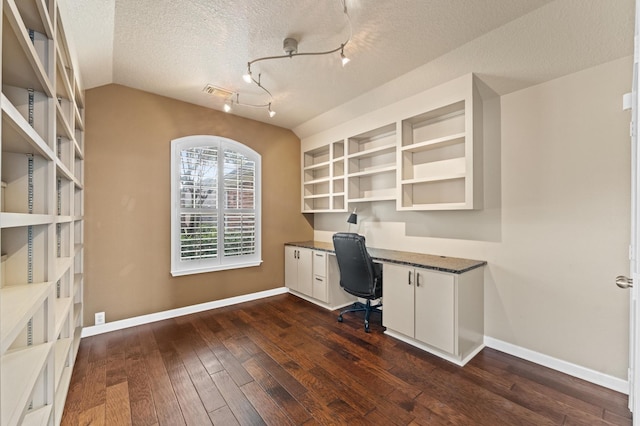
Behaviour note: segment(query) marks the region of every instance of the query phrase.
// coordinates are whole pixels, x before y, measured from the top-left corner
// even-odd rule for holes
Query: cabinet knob
[[[416,287],[419,287],[420,283],[419,280],[420,282],[420,275],[418,271],[416,274]]]
[[[411,285],[412,283],[411,281],[412,277],[412,273],[410,270],[408,273],[408,285]]]

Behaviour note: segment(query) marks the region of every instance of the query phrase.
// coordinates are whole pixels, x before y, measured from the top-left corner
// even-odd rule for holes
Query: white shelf
[[[66,165],[64,165],[60,159],[56,158],[56,167],[59,175],[62,175],[66,180],[74,182],[74,177],[70,170],[68,169]]]
[[[430,203],[428,204],[414,204],[411,206],[398,208],[398,210],[403,211],[413,211],[436,210],[456,210],[465,208],[465,203]]]
[[[388,144],[370,149],[350,154],[346,157],[349,159],[360,159],[367,158],[380,155],[387,153],[391,153],[396,151],[396,142]]]
[[[307,199],[316,199],[323,198],[327,198],[331,195],[328,193],[325,193],[321,194],[317,194],[305,196],[302,198]]]
[[[444,175],[446,174],[439,175],[429,176],[431,177],[418,178],[402,180],[400,185],[411,185],[419,183],[433,182],[460,179],[465,179],[465,173],[460,173],[458,174],[452,174]]]
[[[70,223],[74,221],[74,218],[71,216],[59,215],[61,216],[55,216],[55,223]]]
[[[47,8],[45,0],[23,0],[18,3],[18,7],[22,20],[28,27],[46,35],[51,39],[53,38],[53,27],[48,7]]]
[[[361,203],[366,202],[383,201],[396,200],[395,193],[394,195],[382,196],[375,196],[369,197],[359,198],[347,199],[348,203]]]
[[[3,12],[9,23],[10,28],[3,28],[3,50],[7,50],[3,54],[9,53],[13,63],[10,67],[4,68],[3,79],[3,83],[17,84],[21,87],[30,87],[45,92],[48,96],[53,97],[54,92],[53,87],[44,65],[41,61],[35,48],[28,35],[28,31],[23,22],[16,5],[13,0],[5,0]]]
[[[330,163],[330,161],[325,161],[323,162],[306,166],[304,168],[305,171],[317,169],[325,167],[328,167]]]
[[[21,426],[38,426],[47,425],[49,420],[51,416],[53,406],[54,405],[50,404],[45,406],[28,412],[25,416]]]
[[[0,229],[8,228],[30,226],[50,224],[54,222],[54,215],[37,214],[15,213],[4,212],[0,214]]]
[[[384,167],[374,168],[360,172],[350,173],[347,176],[347,178],[361,177],[374,175],[392,172],[396,172],[396,166],[394,165],[392,166],[388,166]]]
[[[47,343],[9,352],[3,355],[0,363],[1,367],[1,385],[4,390],[1,394],[1,405],[3,409],[0,415],[2,425],[15,425],[19,424],[24,410],[28,402],[33,389],[46,364],[54,343]]]
[[[445,145],[456,143],[464,143],[465,133],[457,133],[455,134],[421,142],[414,143],[410,145],[404,146],[400,149],[404,152],[420,152],[433,149]]]
[[[16,285],[6,286],[0,289],[0,327],[0,353],[5,353],[17,336],[26,325],[29,320],[42,306],[46,298],[52,296],[53,290],[53,284],[48,282],[46,283]]]
[[[304,185],[310,185],[324,183],[332,181],[330,177],[323,177],[325,178],[320,178],[312,180],[306,181],[305,180]]]
[[[54,154],[52,150],[16,108],[6,96],[2,94],[0,100],[0,107],[2,111],[2,150],[6,152],[32,154],[36,154],[41,156],[48,160],[53,160]]]

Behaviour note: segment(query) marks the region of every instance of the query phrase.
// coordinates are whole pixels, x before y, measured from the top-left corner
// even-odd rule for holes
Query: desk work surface
[[[460,274],[482,266],[487,265],[486,261],[468,259],[409,252],[390,250],[367,247],[367,250],[373,261],[399,264],[451,273]],[[322,242],[318,241],[305,241],[303,242],[289,242],[284,245],[294,246],[334,253],[334,248],[333,243]]]

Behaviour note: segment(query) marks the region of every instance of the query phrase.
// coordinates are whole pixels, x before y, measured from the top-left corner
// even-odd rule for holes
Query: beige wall
[[[105,311],[107,322],[279,287],[284,283],[283,242],[310,239],[313,234],[312,226],[300,213],[300,141],[291,131],[163,97],[117,85],[110,85],[86,91],[85,201],[85,325],[93,325],[95,312]],[[217,135],[233,139],[247,145],[262,155],[263,193],[262,220],[263,264],[259,267],[209,273],[173,278],[170,274],[170,141],[175,138],[197,134]]]
[[[372,203],[358,206],[360,229],[371,246],[488,260],[485,272],[485,334],[490,337],[626,380],[628,361],[628,293],[614,286],[615,275],[628,274],[628,250],[630,227],[630,163],[629,112],[622,111],[622,95],[631,90],[632,58],[624,58],[485,102],[484,174],[485,208],[478,212],[396,212],[393,203]],[[344,229],[345,214],[315,214],[315,237],[326,241],[334,231]]]

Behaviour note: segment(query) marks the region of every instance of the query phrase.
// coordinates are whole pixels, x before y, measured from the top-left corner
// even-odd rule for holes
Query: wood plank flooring
[[[318,424],[445,425],[632,425],[626,396],[490,349],[484,349],[464,369],[384,335],[377,316],[373,318],[370,335],[364,332],[361,318],[349,313],[342,324],[336,321],[337,315],[291,295],[286,294],[269,298],[86,338],[81,343],[62,419],[62,425],[314,425]]]

